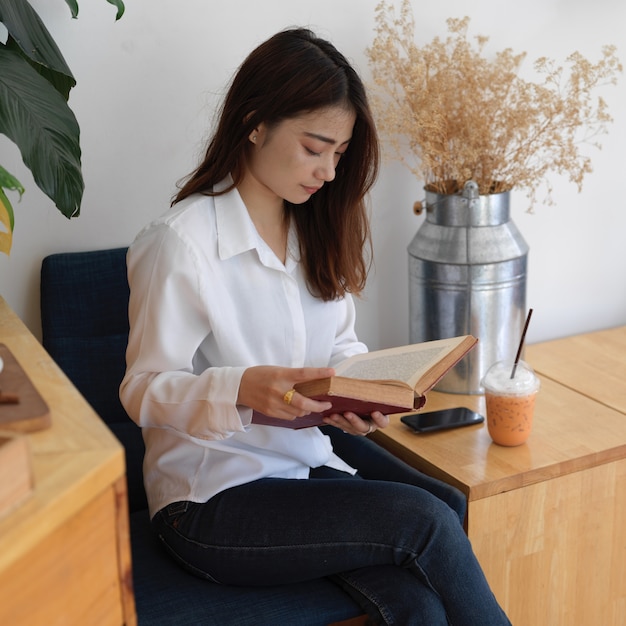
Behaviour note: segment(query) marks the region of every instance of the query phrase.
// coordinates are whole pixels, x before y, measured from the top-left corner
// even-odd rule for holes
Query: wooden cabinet
[[[123,448],[5,302],[0,299],[0,342],[7,345],[50,408],[51,427],[27,435],[34,471],[34,489],[32,495],[20,506],[0,518],[0,623],[32,626],[62,624],[135,625],[136,621],[132,588],[131,565],[124,458]],[[11,479],[3,475],[0,480]]]
[[[390,427],[373,435],[376,441],[412,465],[459,488],[468,498],[466,529],[475,552],[496,595],[515,626],[618,626],[626,624],[626,384],[626,327],[527,347],[526,359],[540,375],[542,385],[537,401],[532,434],[526,444],[511,449],[492,444],[485,424],[426,435],[413,434],[393,415]],[[484,397],[434,393],[429,394],[426,410],[464,405],[484,413]]]

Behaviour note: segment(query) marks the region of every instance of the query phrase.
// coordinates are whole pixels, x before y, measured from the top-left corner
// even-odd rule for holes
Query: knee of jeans
[[[423,521],[429,521],[434,529],[441,533],[448,534],[455,534],[462,530],[462,521],[459,525],[460,514],[458,510],[453,508],[447,503],[437,498],[433,498],[432,502],[422,513],[431,519]]]
[[[388,510],[389,516],[397,520],[398,526],[410,530],[412,526],[420,533],[424,532],[428,535],[435,534],[445,534],[459,531],[463,532],[462,526],[459,522],[459,514],[448,503],[429,492],[421,489],[407,493],[398,493],[393,501],[393,506]]]
[[[463,526],[467,509],[467,500],[464,494],[455,489],[450,492],[450,497],[448,501],[448,504],[456,514],[457,518]]]

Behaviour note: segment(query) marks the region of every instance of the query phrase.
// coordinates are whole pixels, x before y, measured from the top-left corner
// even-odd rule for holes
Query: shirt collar
[[[250,250],[256,250],[262,263],[268,266],[279,264],[281,268],[290,271],[299,260],[299,249],[296,231],[292,222],[289,228],[286,266],[282,265],[264,242],[258,233],[250,217],[246,207],[237,189],[233,188],[230,192],[220,195],[214,196],[217,223],[218,245],[218,254],[221,259],[225,260]],[[215,191],[223,190],[233,183],[230,176],[215,187]]]
[[[214,197],[217,225],[219,257],[223,260],[227,259],[252,249],[257,249],[259,236],[237,189],[233,187],[231,191]],[[219,192],[233,183],[230,176],[215,187],[215,191]]]

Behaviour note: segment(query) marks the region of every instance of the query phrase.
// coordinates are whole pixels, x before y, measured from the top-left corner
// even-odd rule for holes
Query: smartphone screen
[[[430,432],[481,423],[485,420],[483,416],[471,410],[464,407],[454,408],[422,413],[418,413],[407,415],[400,417],[402,422],[417,432]]]

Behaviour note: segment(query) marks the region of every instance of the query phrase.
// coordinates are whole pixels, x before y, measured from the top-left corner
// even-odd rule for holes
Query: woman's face
[[[286,200],[294,204],[300,204],[306,201],[327,182],[335,178],[335,169],[341,156],[348,148],[356,117],[353,111],[340,107],[330,107],[285,120],[270,128],[263,122],[248,136],[252,144],[247,165],[246,177],[264,195],[272,195],[281,200]]]

